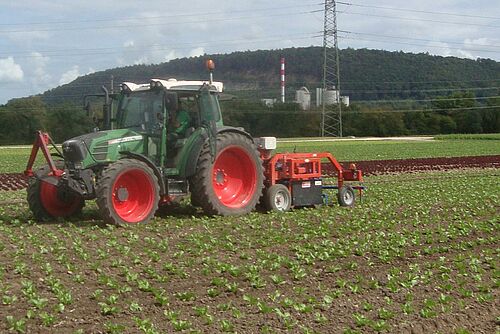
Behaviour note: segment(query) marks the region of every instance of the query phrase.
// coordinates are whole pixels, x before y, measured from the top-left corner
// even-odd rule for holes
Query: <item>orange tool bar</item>
[[[297,181],[318,178],[322,178],[321,161],[327,159],[334,167],[336,171],[338,187],[341,188],[344,181],[362,181],[362,171],[356,169],[354,165],[349,169],[344,169],[332,155],[326,151],[322,153],[282,153],[276,154],[268,160],[264,162],[266,177],[269,186],[275,184],[281,180]]]

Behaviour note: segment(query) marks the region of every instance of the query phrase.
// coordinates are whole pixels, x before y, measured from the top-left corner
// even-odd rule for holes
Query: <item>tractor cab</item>
[[[136,84],[125,81],[121,86],[121,92],[118,98],[118,104],[116,117],[114,125],[115,129],[128,129],[144,136],[145,140],[145,154],[158,165],[174,167],[184,147],[191,137],[199,135],[198,130],[203,127],[208,128],[215,122],[215,126],[222,126],[222,121],[220,109],[216,95],[222,91],[223,83],[215,82],[210,83],[202,81],[185,81],[153,79],[149,84]]]

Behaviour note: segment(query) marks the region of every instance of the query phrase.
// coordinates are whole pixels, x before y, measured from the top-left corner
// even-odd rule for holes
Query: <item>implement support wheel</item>
[[[290,192],[287,187],[281,184],[275,184],[266,190],[264,198],[265,206],[267,210],[272,211],[284,212],[289,210],[291,206],[292,201]]]
[[[344,186],[338,190],[338,201],[340,205],[346,207],[350,207],[354,206],[355,200],[355,194],[354,189],[350,186]]]

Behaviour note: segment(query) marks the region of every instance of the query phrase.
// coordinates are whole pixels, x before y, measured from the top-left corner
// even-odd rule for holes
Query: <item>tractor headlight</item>
[[[160,81],[156,81],[152,80],[151,82],[150,80],[150,89],[158,89],[164,86],[162,84]]]
[[[71,139],[66,141],[62,144],[64,160],[76,163],[83,161],[87,154],[86,148],[84,144],[81,140]]]
[[[122,83],[120,86],[120,90],[125,93],[130,93],[131,91],[130,87],[125,84]]]

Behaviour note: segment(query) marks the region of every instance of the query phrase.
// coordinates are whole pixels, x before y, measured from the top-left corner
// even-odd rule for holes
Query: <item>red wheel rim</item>
[[[58,195],[58,191],[56,186],[47,182],[40,181],[40,199],[44,209],[48,212],[47,213],[54,217],[65,217],[73,214],[78,209],[81,204],[82,199],[75,195],[68,194],[67,198],[62,198]]]
[[[212,183],[215,194],[224,205],[231,208],[244,208],[253,196],[256,190],[257,173],[255,163],[247,151],[238,146],[230,146],[221,151],[218,155],[214,164],[212,172]]]
[[[153,181],[147,173],[139,169],[133,169],[122,172],[116,179],[113,185],[112,198],[112,204],[115,211],[121,219],[128,223],[136,223],[145,219],[150,213],[154,205],[155,196],[154,195],[155,190]]]

